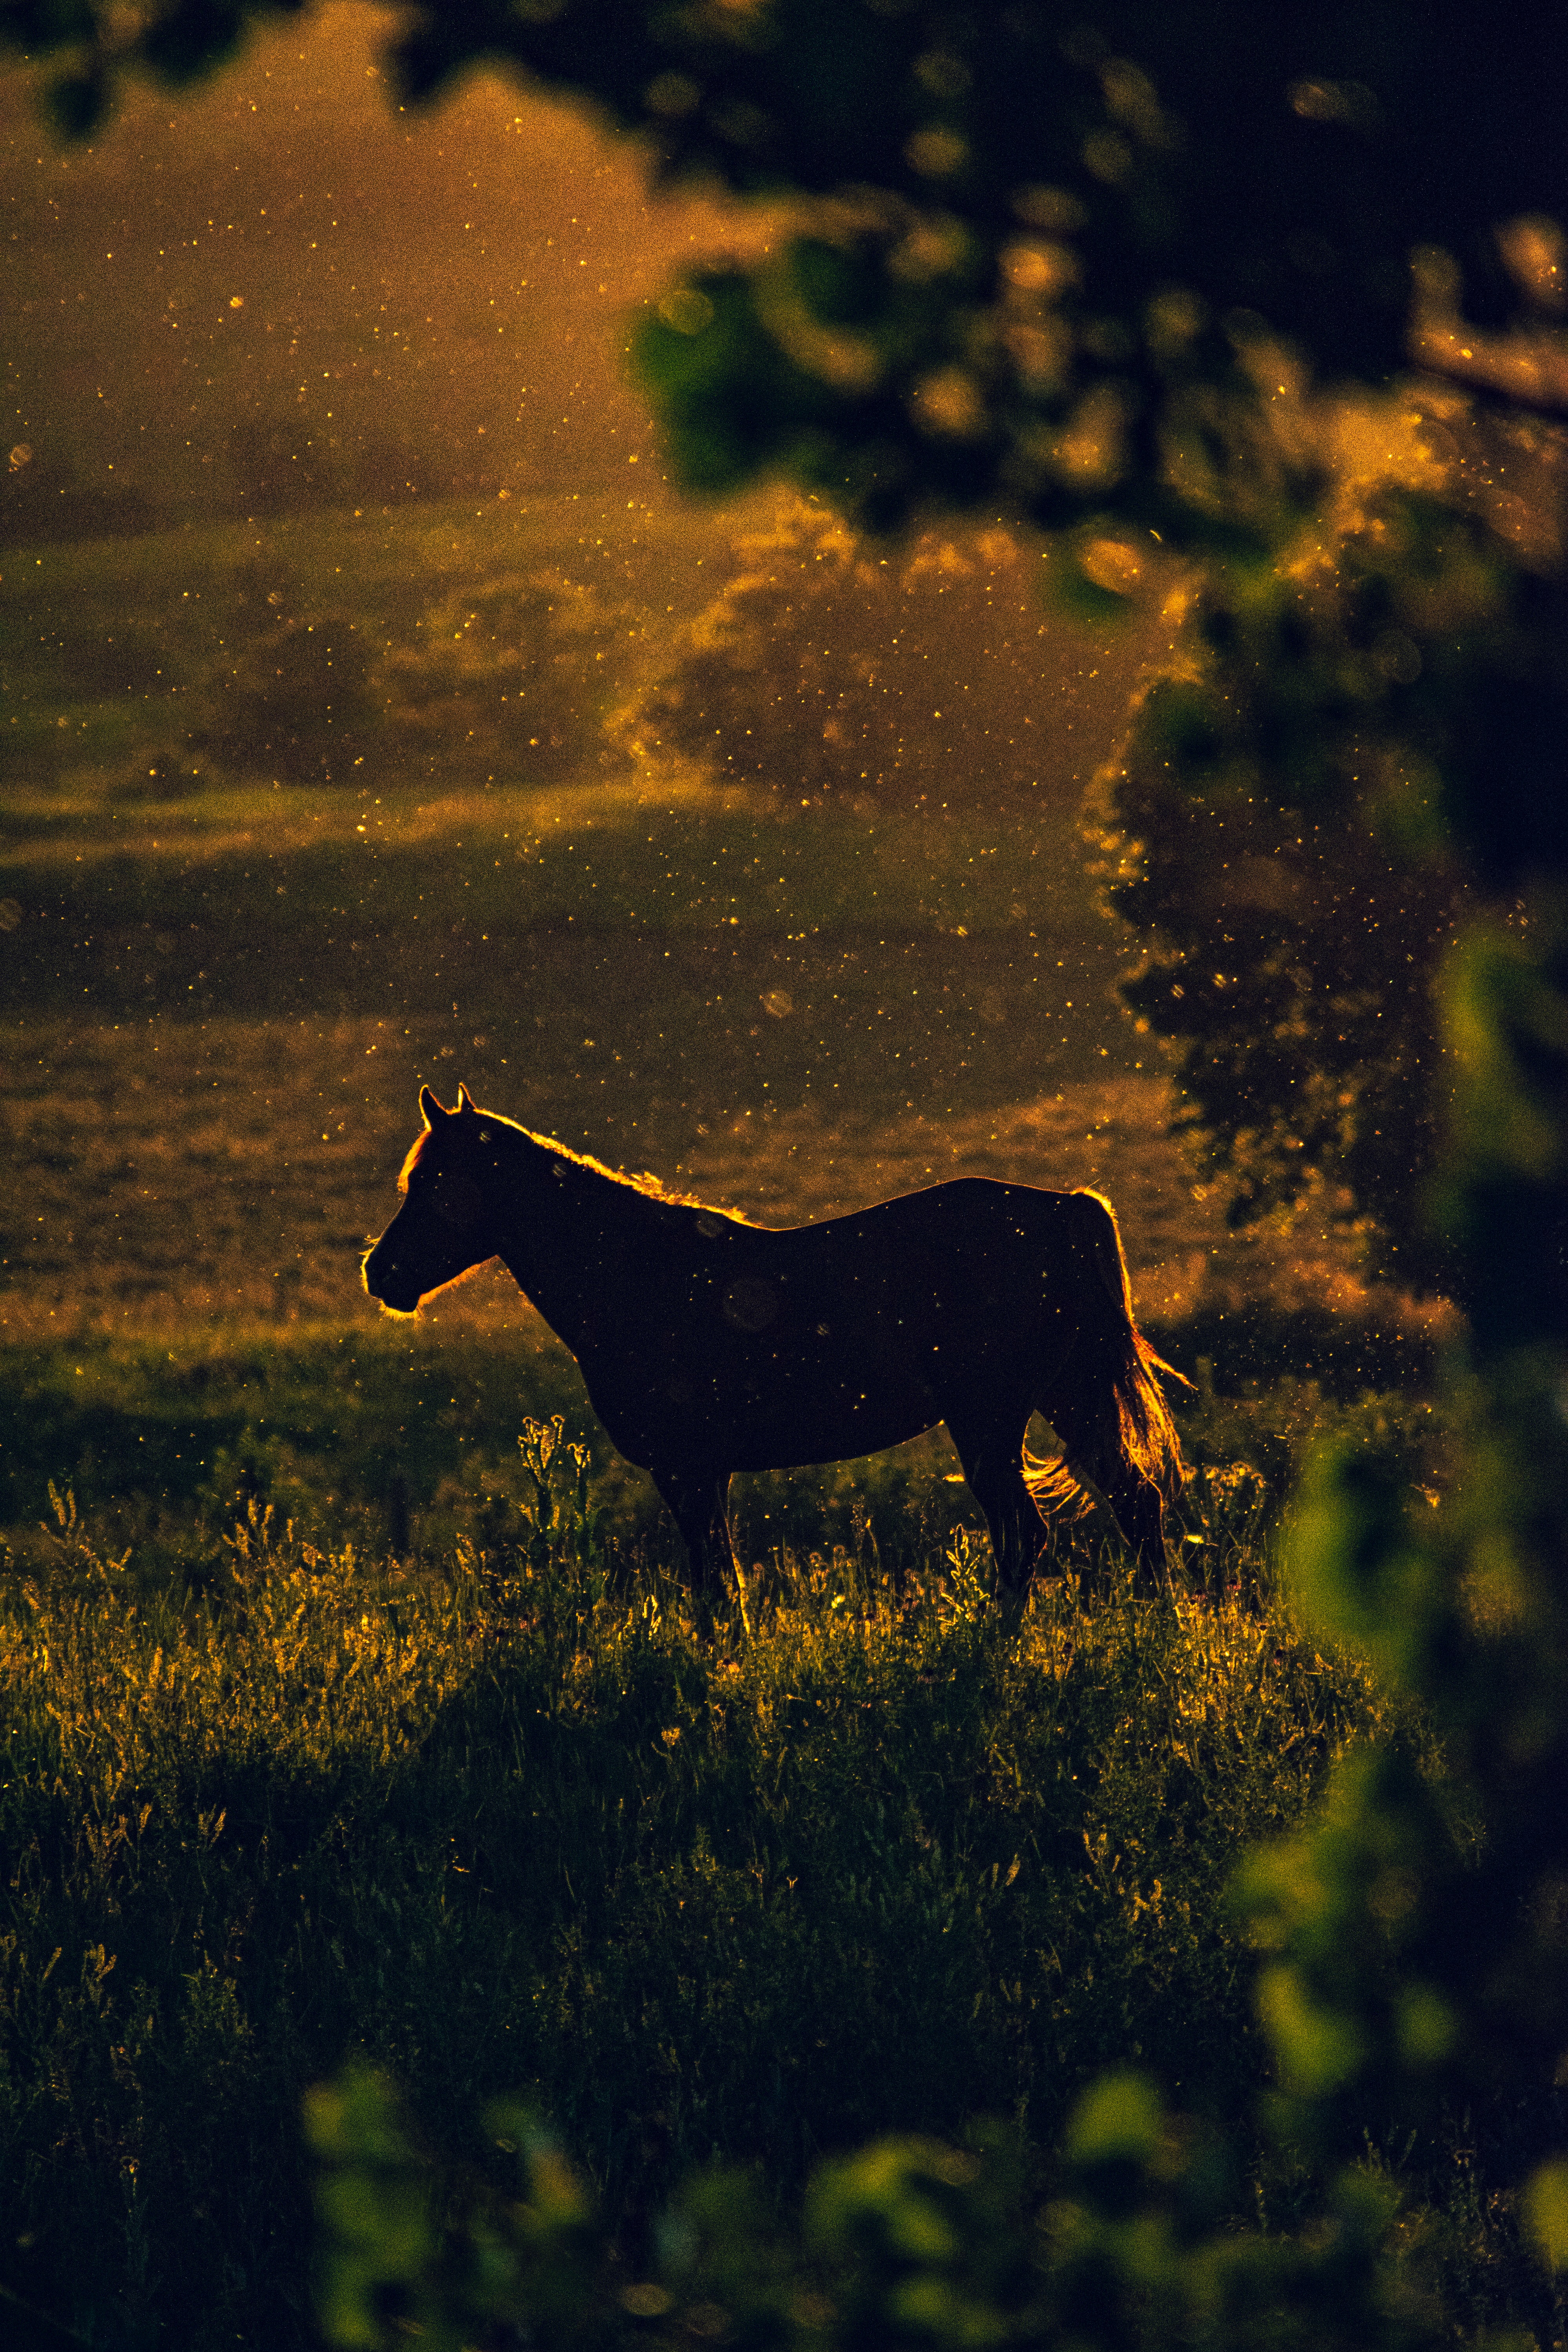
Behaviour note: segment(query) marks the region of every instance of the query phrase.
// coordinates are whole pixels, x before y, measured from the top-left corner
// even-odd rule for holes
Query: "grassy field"
[[[898,803],[721,783],[691,763],[631,756],[616,716],[735,568],[742,520],[594,512],[569,497],[535,505],[318,517],[6,553],[0,761],[0,1120],[13,1177],[0,1207],[0,1659],[6,1744],[0,1946],[0,2282],[96,2346],[308,2343],[302,2091],[355,2053],[395,2072],[430,2144],[474,2165],[482,2095],[520,2088],[552,2114],[631,2254],[689,2166],[722,2150],[792,2198],[816,2156],[897,2126],[949,2132],[988,2112],[1047,2148],[1078,2086],[1105,2064],[1137,2058],[1192,2112],[1240,2113],[1262,2064],[1224,1885],[1246,1843],[1296,1821],[1337,1748],[1373,1734],[1416,1740],[1352,1661],[1321,1654],[1277,1598],[1269,1530],[1302,1452],[1330,1424],[1393,1432],[1419,1479],[1442,1475],[1422,1387],[1436,1324],[1368,1301],[1310,1234],[1229,1241],[1219,1200],[1164,1138],[1169,1087],[1110,998],[1120,945],[1095,913],[1075,838],[1078,786],[1109,746],[1140,649],[1054,640],[1059,723],[1037,782],[1020,795],[972,775]],[[1016,1628],[990,1608],[979,1520],[942,1431],[876,1460],[736,1482],[751,1622],[692,1623],[662,1507],[596,1430],[574,1361],[493,1268],[407,1326],[379,1319],[358,1286],[358,1254],[389,1216],[422,1081],[451,1098],[458,1083],[530,1125],[771,1222],[821,1216],[959,1171],[1106,1189],[1118,1204],[1142,1318],[1197,1382],[1180,1408],[1194,1463],[1176,1592],[1084,1602],[1076,1579],[1109,1537],[1090,1519]],[[955,666],[1020,589],[1016,560],[953,558]],[[582,1452],[584,1486],[546,1529],[520,1437],[559,1416]],[[1276,2163],[1244,2195],[1284,2212],[1294,2185]]]
[[[394,2070],[433,2145],[479,2163],[478,2108],[503,2084],[540,2102],[595,2182],[630,2258],[677,2179],[714,2152],[757,2164],[786,2198],[817,2155],[893,2127],[954,2132],[977,2114],[1008,2117],[1046,2148],[1079,2085],[1107,2063],[1142,2062],[1193,2114],[1240,2113],[1262,2063],[1223,1888],[1244,1843],[1296,1820],[1332,1752],[1369,1734],[1411,1738],[1352,1663],[1326,1656],[1259,1603],[1255,1486],[1218,1477],[1193,1496],[1194,1598],[1083,1607],[1071,1576],[1042,1590],[1016,1633],[985,1601],[981,1544],[910,1523],[884,1554],[864,1511],[833,1541],[774,1544],[751,1587],[751,1627],[695,1628],[658,1541],[574,1507],[569,1465],[548,1537],[536,1501],[489,1547],[417,1557],[287,1538],[262,1511],[179,1568],[138,1546],[115,1559],[61,1515],[48,1552],[0,1586],[8,1773],[0,1797],[10,1878],[0,1978],[6,2040],[0,2280],[97,2343],[293,2345],[308,2338],[300,2095],[350,2053]],[[1289,2201],[1289,2168],[1245,2192]]]

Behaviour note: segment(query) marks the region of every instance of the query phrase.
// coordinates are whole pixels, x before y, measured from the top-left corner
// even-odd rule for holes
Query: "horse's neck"
[[[535,1299],[539,1282],[560,1257],[566,1207],[563,1197],[568,1180],[557,1176],[556,1170],[567,1164],[527,1133],[512,1131],[498,1159],[496,1209],[503,1244],[499,1254],[523,1288]]]
[[[557,1153],[547,1144],[520,1132],[511,1142],[500,1170],[501,1246],[498,1254],[539,1311],[563,1337],[571,1338],[564,1327],[580,1308],[585,1285],[601,1254],[607,1226],[617,1223],[614,1213],[640,1198],[614,1181]]]

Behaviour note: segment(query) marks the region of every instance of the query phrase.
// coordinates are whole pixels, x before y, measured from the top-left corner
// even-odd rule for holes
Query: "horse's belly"
[[[874,1454],[913,1438],[937,1423],[943,1417],[933,1395],[928,1391],[912,1389],[892,1396],[885,1392],[839,1397],[828,1409],[806,1407],[785,1414],[737,1414],[733,1430],[733,1469],[764,1470],[832,1462]]]
[[[871,1357],[849,1365],[753,1355],[716,1370],[682,1362],[674,1350],[656,1381],[627,1381],[624,1363],[584,1368],[594,1405],[621,1453],[647,1467],[695,1458],[734,1469],[771,1469],[845,1459],[882,1450],[931,1428],[943,1416],[931,1386],[910,1364]]]

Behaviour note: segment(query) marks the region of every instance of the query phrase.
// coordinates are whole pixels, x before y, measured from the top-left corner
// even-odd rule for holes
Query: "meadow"
[[[1309,1231],[1237,1244],[1214,1191],[1165,1138],[1169,1087],[1109,995],[1122,948],[1095,910],[1074,831],[1081,771],[1107,750],[1139,648],[1056,641],[1074,721],[1021,795],[972,773],[894,801],[738,784],[627,750],[621,712],[737,563],[737,520],[595,511],[568,496],[534,505],[325,515],[6,552],[0,1103],[12,1179],[0,1207],[0,1630],[4,1700],[0,2287],[92,2346],[311,2342],[305,2091],[358,2056],[402,2083],[425,2145],[488,2179],[484,2101],[514,2090],[551,2116],[632,2262],[690,2168],[722,2154],[787,2208],[819,2158],[894,2128],[952,2135],[990,2116],[1049,2148],[1079,2089],[1108,2063],[1143,2063],[1193,2115],[1245,2113],[1264,2068],[1227,1884],[1245,1847],[1299,1821],[1332,1756],[1371,1737],[1425,1745],[1356,1662],[1315,1644],[1278,1590],[1275,1533],[1296,1466],[1328,1428],[1392,1431],[1418,1480],[1443,1475],[1427,1384],[1436,1321],[1374,1300]],[[770,1221],[822,1215],[956,1171],[1104,1186],[1117,1202],[1143,1319],[1195,1383],[1180,1408],[1194,1478],[1173,1591],[1137,1597],[1102,1523],[1082,1523],[1016,1626],[991,1606],[984,1538],[942,1432],[874,1461],[736,1482],[747,1610],[694,1622],[658,1499],[596,1431],[574,1362],[501,1276],[478,1275],[409,1325],[379,1319],[358,1287],[358,1254],[388,1217],[422,1080],[452,1097],[458,1082],[530,1125]],[[1486,2307],[1501,2242],[1461,2165],[1442,2241]],[[968,554],[952,638],[961,667],[1017,562]],[[1261,2149],[1237,2215],[1286,2216],[1299,2184]],[[1079,1580],[1106,1548],[1110,1598],[1090,1608]]]
[[[521,2091],[552,2117],[634,2263],[676,2185],[712,2156],[754,2165],[786,2201],[818,2156],[892,2128],[956,2135],[977,2116],[1001,2116],[1048,2148],[1076,2093],[1106,2063],[1142,2062],[1196,2116],[1242,2112],[1263,2066],[1247,1994],[1247,1954],[1224,1895],[1240,1849],[1297,1820],[1331,1755],[1369,1735],[1421,1743],[1352,1661],[1321,1654],[1259,1592],[1258,1482],[1237,1474],[1204,1480],[1194,1496],[1191,1597],[1082,1603],[1069,1558],[1011,1631],[986,1599],[984,1547],[961,1519],[945,1539],[896,1492],[807,1548],[774,1542],[751,1577],[748,1617],[695,1626],[667,1547],[619,1527],[535,1423],[531,1498],[502,1535],[416,1555],[304,1542],[263,1507],[184,1563],[98,1548],[61,1498],[46,1558],[10,1566],[0,1607],[6,1690],[5,2283],[90,2342],[300,2343],[310,2337],[302,2094],[353,2053],[392,2071],[431,2146],[483,2168],[478,2116],[497,2089]],[[1288,2210],[1292,2181],[1278,2165],[1247,2191]]]

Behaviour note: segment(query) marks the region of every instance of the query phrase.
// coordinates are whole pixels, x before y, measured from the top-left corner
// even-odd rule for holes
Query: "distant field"
[[[628,749],[612,722],[618,707],[678,657],[681,635],[742,562],[745,517],[624,512],[564,496],[531,506],[426,509],[386,521],[339,514],[45,549],[8,560],[0,583],[0,894],[14,910],[0,946],[7,1002],[60,1009],[427,1011],[443,998],[504,1010],[521,993],[514,940],[552,930],[765,935],[783,947],[837,934],[916,933],[944,941],[942,983],[1002,945],[1021,982],[1053,984],[1040,1029],[1066,1012],[1050,1049],[1129,1045],[1105,997],[1115,950],[1084,880],[1077,814],[1083,782],[1111,742],[1144,649],[1133,635],[1105,645],[1045,609],[1024,548],[968,572],[944,613],[937,667],[906,678],[909,803],[888,808],[864,797],[847,763],[839,792],[803,798],[781,767],[747,790],[726,787],[689,762]],[[1037,758],[1025,785],[949,761],[940,710],[984,660],[986,688],[1038,712]]]
[[[1015,555],[952,599],[952,665],[998,628],[1002,594],[1054,700],[1036,785],[990,793],[984,772],[944,777],[925,804],[721,783],[683,760],[632,759],[605,719],[731,575],[745,517],[627,518],[562,497],[533,509],[425,509],[388,526],[342,515],[43,550],[0,579],[0,898],[6,1114],[14,1157],[38,1169],[39,1200],[8,1212],[6,1325],[27,1321],[34,1268],[61,1312],[100,1322],[116,1290],[148,1302],[177,1277],[186,1311],[253,1313],[274,1296],[274,1257],[302,1270],[299,1305],[342,1312],[340,1252],[380,1216],[420,1079],[467,1080],[500,1108],[621,1161],[638,1159],[773,1214],[810,1214],[983,1155],[1059,1181],[1092,1173],[1078,1144],[1104,1121],[1107,1082],[1142,1082],[1139,1129],[1156,1117],[1138,1042],[1110,1000],[1118,943],[1092,907],[1075,824],[1080,771],[1110,739],[1136,657],[1101,654],[1064,623],[1052,637]],[[63,1297],[74,1250],[83,1196],[95,1201],[91,1254]],[[555,733],[531,745],[508,710],[538,706]],[[153,1243],[159,1201],[183,1204],[177,1238]],[[1169,1202],[1153,1259],[1171,1254]]]

